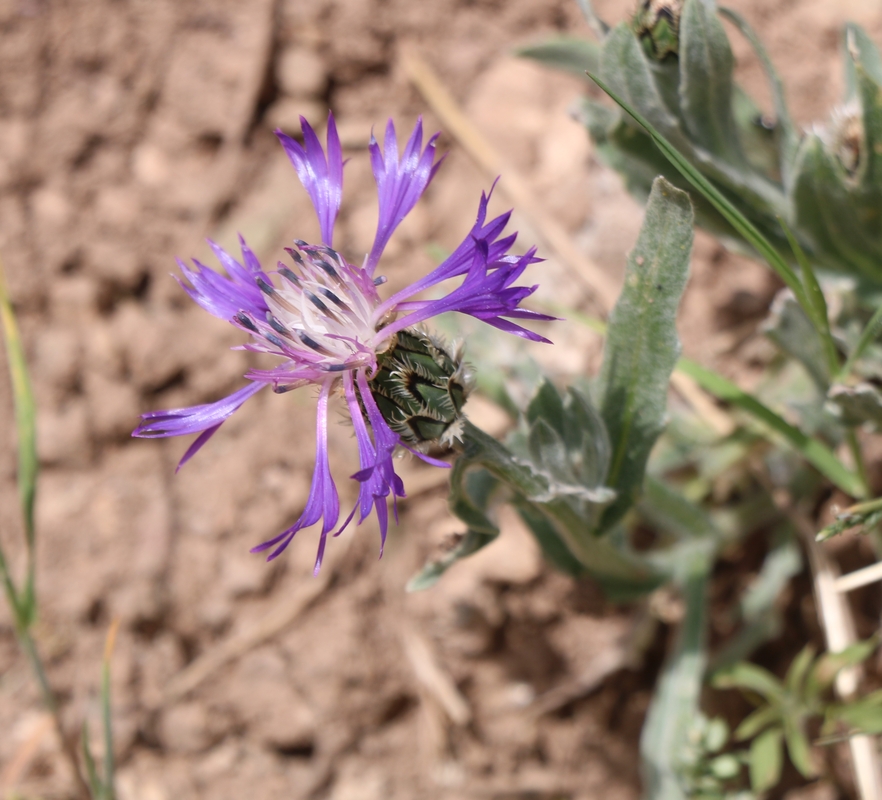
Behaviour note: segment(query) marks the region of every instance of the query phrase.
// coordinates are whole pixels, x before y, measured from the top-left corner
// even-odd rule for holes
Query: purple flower
[[[402,335],[423,336],[415,326],[440,313],[454,311],[468,314],[503,330],[536,341],[548,340],[518,325],[513,319],[550,320],[549,316],[519,308],[536,287],[512,286],[527,266],[538,261],[534,248],[519,256],[508,254],[516,235],[500,237],[511,213],[486,221],[489,197],[482,193],[475,224],[463,242],[440,266],[412,285],[383,300],[377,290],[385,281],[374,274],[389,238],[426,189],[441,163],[435,160],[435,134],[423,148],[420,118],[400,157],[394,124],[388,121],[383,149],[372,136],[368,147],[379,196],[379,218],[374,242],[361,267],[351,264],[332,248],[334,228],[342,197],[343,158],[333,115],[329,115],[326,150],[308,123],[301,117],[303,145],[277,130],[278,137],[312,201],[320,223],[322,244],[310,244],[295,239],[295,248],[286,248],[290,263],[279,262],[273,280],[241,238],[241,262],[212,242],[211,247],[226,272],[226,277],[196,261],[192,269],[179,261],[184,280],[178,280],[193,300],[212,315],[228,321],[251,337],[244,349],[276,356],[281,361],[272,368],[250,370],[246,387],[215,403],[144,414],[134,436],[151,438],[199,434],[180,461],[180,469],[245,401],[267,385],[280,393],[311,384],[319,389],[316,431],[316,463],[310,493],[300,518],[278,536],[254,548],[253,552],[269,551],[268,560],[277,557],[300,529],[322,523],[315,571],[320,568],[327,536],[340,533],[358,513],[359,524],[375,510],[381,530],[381,553],[388,525],[388,501],[405,496],[402,480],[395,472],[392,455],[402,445],[434,465],[448,466],[417,452],[400,419],[392,419],[380,406],[391,395],[378,384],[390,352],[395,353]],[[340,500],[328,463],[328,417],[331,394],[342,395],[351,417],[359,452],[360,469],[353,477],[359,484],[359,500],[339,527]],[[425,290],[457,276],[463,281],[438,299],[414,299]],[[438,346],[439,359],[450,358]]]

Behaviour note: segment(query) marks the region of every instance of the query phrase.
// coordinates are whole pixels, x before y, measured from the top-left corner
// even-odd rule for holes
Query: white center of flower
[[[265,339],[277,348],[281,342],[282,355],[301,359],[319,368],[370,366],[375,360],[372,343],[376,333],[373,322],[373,311],[380,302],[374,286],[364,271],[350,265],[331,248],[311,245],[297,241],[299,250],[287,248],[294,262],[293,270],[279,262],[280,287],[259,282],[269,308],[267,324],[278,337],[260,331]]]

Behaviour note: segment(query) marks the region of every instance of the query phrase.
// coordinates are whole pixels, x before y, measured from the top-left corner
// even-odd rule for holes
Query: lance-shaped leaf
[[[652,68],[637,38],[628,26],[622,23],[610,32],[602,47],[600,74],[615,90],[641,113],[679,149],[684,152],[691,152],[691,148],[680,127],[678,119],[668,108],[654,79]]]
[[[693,212],[688,196],[660,178],[654,183],[640,237],[628,260],[624,288],[610,319],[601,374],[602,394],[601,413],[612,443],[612,458],[607,482],[619,495],[604,515],[601,529],[608,529],[632,506],[641,489],[648,456],[663,427],[669,379],[680,352],[675,326],[676,313],[687,278],[693,237]]]
[[[882,238],[879,234],[881,225],[878,202],[872,193],[858,194],[854,183],[850,181],[843,166],[829,150],[817,134],[810,134],[804,140],[799,150],[795,168],[791,197],[797,230],[813,240],[815,255],[822,253],[824,259],[844,270],[862,275],[877,285],[882,282]]]
[[[748,758],[751,786],[754,792],[761,793],[773,787],[779,782],[783,766],[783,750],[782,743],[783,731],[779,726],[768,730],[752,741]]]
[[[457,561],[474,553],[494,541],[499,534],[499,529],[487,514],[492,496],[499,486],[499,481],[485,469],[468,471],[469,463],[461,458],[454,465],[451,474],[449,504],[451,511],[467,525],[467,530],[453,546],[440,556],[427,562],[421,571],[411,578],[407,585],[407,591],[421,591],[434,585],[445,571]]]
[[[681,105],[686,125],[694,141],[709,153],[733,164],[743,163],[743,159],[732,109],[734,58],[725,32],[711,4],[706,4],[700,0],[685,0],[680,21],[680,41],[679,52]]]
[[[734,10],[720,7],[720,13],[734,24],[747,39],[753,48],[769,81],[776,118],[776,124],[780,149],[780,167],[781,177],[785,186],[789,186],[791,167],[799,141],[799,134],[790,114],[786,101],[782,82],[762,42],[744,18]],[[743,142],[748,153],[748,159],[751,155],[749,143]],[[745,126],[741,126],[742,132]]]
[[[801,363],[821,391],[825,393],[830,384],[831,377],[826,360],[821,336],[791,293],[783,289],[776,297],[772,305],[769,316],[762,326],[763,332],[784,352]]]
[[[683,754],[690,744],[690,731],[699,712],[699,704],[706,659],[707,598],[706,587],[710,560],[707,553],[695,550],[686,570],[687,575],[683,588],[686,611],[674,651],[668,658],[653,698],[641,736],[640,749],[646,798],[653,800],[685,800],[687,795],[681,775]]]
[[[490,543],[499,532],[490,517],[493,495],[504,490],[548,553],[547,538],[552,535],[610,594],[618,599],[634,598],[657,587],[664,576],[650,564],[610,539],[600,539],[592,535],[591,507],[596,506],[598,515],[610,500],[613,492],[598,486],[595,496],[582,486],[556,486],[553,477],[536,469],[534,465],[516,457],[503,445],[467,421],[463,433],[463,452],[454,465],[451,477],[451,510],[467,524],[468,531],[455,548],[441,558],[431,562],[409,584],[410,590],[426,588],[434,583],[446,569],[459,559]],[[478,476],[490,475],[492,480],[482,477],[480,487],[470,483],[469,472],[477,469]],[[568,571],[574,572],[571,558],[554,559]],[[540,419],[542,429],[554,431],[551,426]],[[533,524],[541,516],[542,524]]]
[[[582,78],[586,78],[586,71],[594,71],[599,68],[600,58],[600,46],[576,37],[560,37],[537,44],[520,47],[515,50],[516,55],[534,60],[546,66],[576,75]]]
[[[876,84],[882,86],[882,56],[872,40],[867,34],[862,27],[854,23],[846,23],[842,42],[843,48],[843,59],[845,66],[846,100],[857,98],[858,90],[858,79],[856,65],[861,64],[868,75],[874,80]]]
[[[882,195],[882,75],[875,75],[876,70],[882,71],[882,63],[878,52],[870,42],[870,46],[852,54],[857,96],[861,112],[863,140],[861,144],[865,151],[858,165],[863,188],[878,198]],[[882,226],[882,220],[877,225]]]
[[[838,384],[833,386],[828,393],[828,399],[841,420],[846,426],[856,426],[870,421],[878,430],[882,424],[882,394],[874,385],[867,383],[860,383],[854,386],[849,386]]]

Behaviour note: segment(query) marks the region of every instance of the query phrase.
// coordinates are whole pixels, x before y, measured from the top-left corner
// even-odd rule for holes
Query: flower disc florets
[[[440,163],[435,161],[435,135],[423,149],[421,120],[399,156],[395,127],[388,122],[383,149],[372,136],[368,147],[379,198],[379,218],[373,246],[358,267],[333,250],[333,231],[342,196],[343,158],[333,116],[329,116],[326,150],[306,121],[302,119],[303,145],[277,130],[278,136],[313,203],[320,223],[322,244],[296,241],[271,278],[241,238],[241,262],[210,241],[226,277],[196,261],[192,268],[180,261],[182,287],[201,308],[249,333],[252,340],[243,348],[282,359],[276,366],[248,371],[246,386],[224,399],[203,405],[144,414],[134,435],[154,438],[199,433],[180,461],[183,466],[245,401],[268,385],[280,393],[309,384],[317,387],[316,464],[310,492],[301,516],[290,528],[254,549],[276,557],[285,549],[298,530],[322,522],[316,571],[320,566],[328,533],[339,534],[358,513],[360,523],[374,511],[381,531],[381,553],[388,525],[388,500],[405,496],[402,481],[395,471],[392,456],[402,446],[438,467],[448,465],[422,453],[429,445],[453,443],[462,429],[463,407],[472,381],[458,348],[452,351],[421,328],[424,321],[446,311],[465,313],[505,331],[536,341],[548,341],[513,321],[517,319],[549,320],[554,318],[520,308],[520,303],[537,288],[512,285],[529,265],[538,262],[534,248],[519,256],[509,254],[516,235],[501,236],[510,213],[486,221],[488,195],[481,196],[476,222],[466,238],[446,260],[426,276],[384,300],[377,290],[385,281],[374,273],[390,236],[427,188]],[[341,395],[348,409],[358,447],[360,468],[352,477],[359,485],[358,501],[341,525],[339,496],[328,463],[328,413],[331,394]],[[424,292],[457,277],[461,283],[435,299],[417,299]]]

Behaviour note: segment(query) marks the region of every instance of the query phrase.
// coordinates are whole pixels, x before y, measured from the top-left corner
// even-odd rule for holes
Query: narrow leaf
[[[763,730],[774,723],[779,721],[781,712],[779,708],[775,706],[764,706],[754,711],[740,723],[734,734],[735,741],[744,741],[753,738]]]
[[[822,394],[826,393],[833,373],[826,358],[821,334],[789,291],[784,289],[775,297],[768,317],[762,325],[762,330],[782,351],[802,364]],[[834,364],[833,371],[839,366]]]
[[[743,158],[736,133],[737,129],[732,111],[733,77],[734,58],[725,32],[713,9],[707,7],[699,0],[686,0],[681,14],[679,56],[681,105],[685,122],[694,140],[708,152],[732,163],[742,163]]]
[[[775,786],[780,780],[783,764],[782,739],[782,729],[777,727],[769,730],[759,736],[752,742],[749,754],[749,767],[751,786],[754,792],[761,793]]]
[[[820,472],[846,493],[857,498],[863,497],[865,492],[859,477],[846,468],[830,449],[820,441],[811,438],[797,428],[791,425],[752,395],[740,389],[726,378],[705,368],[689,359],[681,358],[677,365],[679,369],[694,379],[705,389],[718,398],[732,404],[748,413],[757,421],[761,423],[772,438],[786,443],[795,449]]]
[[[604,515],[601,528],[609,528],[632,506],[641,489],[648,455],[663,427],[669,379],[680,350],[675,327],[676,312],[687,278],[693,235],[693,215],[688,196],[662,179],[656,179],[639,239],[628,260],[624,288],[610,318],[601,374],[602,393],[601,414],[608,430],[613,449],[608,484],[619,493],[617,499]]]
[[[774,66],[762,42],[744,18],[732,9],[720,8],[720,13],[735,25],[752,46],[767,76],[770,86],[777,124],[780,129],[780,168],[785,187],[789,185],[790,166],[795,154],[799,139],[799,134],[789,112],[785,97],[783,83]]]
[[[645,483],[645,493],[639,505],[640,512],[656,527],[680,539],[717,538],[719,534],[710,518],[704,510],[662,481],[647,475]]]
[[[767,262],[791,290],[804,308],[807,303],[801,283],[793,270],[766,238],[715,186],[697,170],[681,152],[656,129],[650,121],[627,100],[596,75],[590,74],[593,80],[648,132],[664,155],[677,169],[720,213],[735,229]]]
[[[23,346],[14,311],[7,291],[2,264],[0,262],[0,326],[3,330],[4,344],[12,386],[18,447],[18,466],[17,479],[27,548],[27,572],[22,592],[16,589],[4,554],[0,549],[0,571],[5,591],[15,615],[16,626],[21,630],[31,626],[36,615],[35,586],[35,538],[34,511],[38,472],[38,464],[36,446],[36,409]]]
[[[559,37],[542,43],[520,47],[515,50],[515,55],[534,60],[544,65],[577,75],[581,78],[586,78],[586,71],[595,71],[599,68],[600,58],[600,47],[596,44],[574,37]]]
[[[646,797],[685,800],[686,794],[680,780],[680,772],[683,752],[689,745],[690,730],[698,713],[702,682],[706,661],[707,596],[706,591],[710,560],[705,556],[696,555],[688,570],[689,575],[683,588],[686,611],[674,650],[667,660],[660,678],[641,734],[640,749]]]
[[[812,757],[810,744],[804,729],[803,720],[787,713],[783,718],[785,740],[789,757],[792,763],[803,776],[807,778],[814,777],[817,773]]]
[[[882,56],[872,40],[860,25],[853,23],[847,23],[843,35],[844,60],[846,71],[846,99],[853,99],[858,93],[858,83],[855,64],[860,63],[868,74],[878,85],[882,86]]]
[[[782,705],[787,697],[783,684],[771,673],[765,669],[749,662],[740,662],[727,670],[714,675],[713,684],[716,688],[735,688],[752,692],[766,699],[770,703]]]

